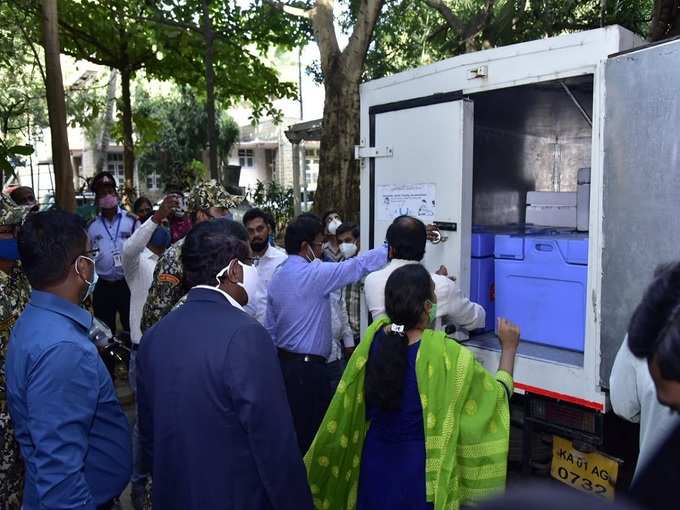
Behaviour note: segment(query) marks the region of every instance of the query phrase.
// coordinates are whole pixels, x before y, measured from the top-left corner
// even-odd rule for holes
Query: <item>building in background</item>
[[[284,114],[279,122],[271,118],[264,118],[252,123],[253,111],[245,102],[228,111],[240,127],[239,139],[230,152],[228,166],[239,171],[238,184],[243,193],[252,190],[259,180],[266,184],[274,181],[287,188],[294,186],[293,169],[293,146],[284,135],[291,125],[301,122],[305,118],[318,119],[323,113],[323,87],[302,71],[319,57],[316,45],[310,45],[303,50],[284,53],[272,52],[269,61],[278,71],[282,80],[296,83],[302,92],[297,99],[283,99],[275,101],[274,106]],[[123,147],[114,143],[102,144],[100,140],[91,140],[84,129],[68,127],[68,135],[76,193],[87,191],[87,182],[96,172],[97,153],[105,146],[102,169],[112,173],[120,185],[124,181]],[[25,165],[16,168],[16,183],[33,187],[40,203],[49,203],[54,194],[54,178],[51,152],[50,129],[45,129],[26,142],[34,145],[35,153],[25,160]],[[110,69],[62,56],[62,64],[65,88],[89,86],[108,77]],[[312,201],[318,178],[319,156],[319,141],[309,141],[300,145],[300,161],[305,171],[300,177],[300,197],[306,187],[308,199]],[[153,202],[162,197],[164,185],[158,173],[143,175],[134,167],[133,184],[139,195],[148,196]],[[160,93],[168,93],[171,87],[164,83]],[[207,155],[204,150],[204,162],[207,166]]]

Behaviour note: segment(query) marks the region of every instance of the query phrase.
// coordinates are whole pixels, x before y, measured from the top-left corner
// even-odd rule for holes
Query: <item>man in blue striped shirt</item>
[[[332,337],[329,293],[359,280],[371,272],[382,268],[387,262],[387,248],[382,246],[341,263],[321,262],[324,230],[320,218],[307,214],[298,218],[286,228],[285,242],[288,258],[276,270],[270,282],[265,325],[278,349],[282,370],[300,447],[303,453],[308,449],[321,422],[332,396],[325,366],[326,360],[330,354]]]

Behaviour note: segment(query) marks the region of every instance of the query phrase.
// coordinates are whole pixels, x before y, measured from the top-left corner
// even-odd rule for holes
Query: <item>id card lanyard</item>
[[[117,225],[115,235],[115,237],[111,235],[110,231],[104,220],[103,216],[100,216],[101,221],[109,237],[113,244],[113,255],[114,267],[122,267],[122,259],[117,247],[116,242],[118,238],[119,233],[120,225],[122,221],[122,214],[118,213],[117,217],[118,217]]]

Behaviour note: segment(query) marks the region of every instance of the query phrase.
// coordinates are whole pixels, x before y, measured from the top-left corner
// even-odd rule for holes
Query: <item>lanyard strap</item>
[[[103,216],[100,216],[101,221],[111,241],[115,244],[118,237],[121,222],[122,218],[122,214],[118,212],[117,216],[118,220],[116,230],[115,237],[112,236],[110,231],[105,222]]]

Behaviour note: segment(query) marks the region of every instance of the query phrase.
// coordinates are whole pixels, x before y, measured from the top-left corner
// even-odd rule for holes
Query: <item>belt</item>
[[[132,343],[131,346],[131,350],[137,352],[139,348],[139,344]]]
[[[320,363],[325,364],[327,359],[322,356],[310,354],[295,353],[279,348],[278,349],[278,354],[280,359],[285,360],[295,360],[302,361],[306,363]]]

